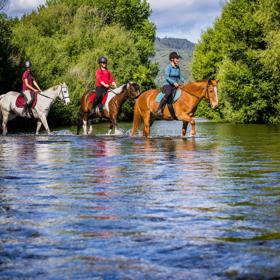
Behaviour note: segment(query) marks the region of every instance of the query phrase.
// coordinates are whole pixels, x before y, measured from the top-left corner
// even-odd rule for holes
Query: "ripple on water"
[[[279,168],[280,164],[279,143],[280,129],[275,128],[269,136],[267,126],[244,126],[206,122],[197,122],[198,137],[183,139],[179,138],[181,127],[180,122],[155,122],[151,139],[109,136],[102,135],[86,137],[72,135],[72,130],[36,137],[32,135],[12,135],[0,138],[0,279],[7,279],[214,279],[276,279],[280,277],[280,203]],[[98,134],[104,134],[108,128],[101,124]]]

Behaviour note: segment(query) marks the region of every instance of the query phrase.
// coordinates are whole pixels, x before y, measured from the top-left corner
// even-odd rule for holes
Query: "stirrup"
[[[156,112],[156,114],[155,112],[156,116],[161,117],[163,116],[163,109],[159,108]]]

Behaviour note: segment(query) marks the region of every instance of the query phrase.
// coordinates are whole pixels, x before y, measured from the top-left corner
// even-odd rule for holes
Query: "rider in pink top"
[[[22,93],[24,94],[26,101],[26,105],[24,109],[27,113],[27,110],[31,108],[36,93],[40,92],[41,90],[39,86],[34,78],[31,73],[31,65],[30,61],[26,61],[25,63],[25,67],[26,69],[23,74],[22,77]]]

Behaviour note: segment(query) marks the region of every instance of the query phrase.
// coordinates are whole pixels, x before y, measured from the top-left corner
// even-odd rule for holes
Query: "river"
[[[56,130],[51,136],[19,133],[0,137],[0,279],[280,279],[280,126],[223,124],[197,120],[197,137],[184,139],[179,137],[181,128],[180,122],[155,122],[150,140],[139,137],[131,138],[126,134],[120,137],[104,135],[108,125],[100,124],[95,127],[96,136],[78,136],[74,134],[75,128]],[[127,131],[132,124],[120,124]]]

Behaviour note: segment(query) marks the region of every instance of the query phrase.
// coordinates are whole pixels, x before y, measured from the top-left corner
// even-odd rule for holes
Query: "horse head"
[[[209,100],[210,103],[212,108],[215,109],[218,107],[218,96],[217,85],[219,81],[217,80],[210,80],[208,81],[207,90],[205,96],[206,99]]]
[[[69,95],[68,86],[64,83],[62,84],[60,84],[60,88],[59,97],[66,105],[70,103],[70,99]]]
[[[137,99],[140,95],[141,94],[140,90],[140,86],[135,82],[129,82],[127,85],[127,89],[129,98],[133,99]]]

